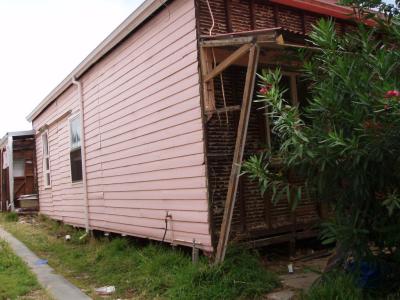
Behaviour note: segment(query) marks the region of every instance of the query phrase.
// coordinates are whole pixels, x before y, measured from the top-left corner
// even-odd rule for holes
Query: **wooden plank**
[[[200,43],[202,48],[207,47],[220,47],[233,46],[246,44],[251,43],[256,39],[252,36],[246,36],[244,37],[236,37],[220,39],[210,40],[205,40],[201,42]]]
[[[205,83],[211,80],[215,77],[220,74],[246,53],[247,53],[252,46],[251,44],[245,44],[242,46],[234,52],[208,73],[207,73],[203,79],[204,84]]]
[[[262,35],[268,35],[273,36],[283,28],[279,27],[274,27],[272,28],[263,29],[259,29],[248,31],[239,31],[228,33],[224,33],[212,35],[212,36],[204,34],[200,35],[200,40],[205,41],[218,40],[225,39],[229,39],[241,37],[256,37]]]
[[[217,263],[223,262],[225,256],[227,244],[228,243],[230,230],[238,185],[240,173],[240,165],[242,161],[245,145],[253,95],[256,72],[258,63],[259,53],[260,51],[258,45],[253,45],[250,50],[249,61],[247,71],[244,91],[241,112],[238,127],[235,149],[231,172],[225,206],[224,213],[217,250],[215,261]]]
[[[202,83],[203,97],[203,101],[204,109],[206,112],[211,111],[216,109],[215,103],[214,86],[214,82],[212,81],[205,82],[203,79],[203,85]],[[213,61],[211,57],[211,50],[203,47],[200,47],[201,72],[202,78],[204,79],[207,74],[212,70],[212,67]]]
[[[241,107],[240,105],[235,105],[233,106],[228,106],[224,108],[217,109],[213,111],[206,112],[207,115],[211,115],[215,113],[219,114],[220,113],[230,112],[234,111],[238,111],[242,108]]]

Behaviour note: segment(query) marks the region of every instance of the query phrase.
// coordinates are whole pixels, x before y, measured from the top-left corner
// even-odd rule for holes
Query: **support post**
[[[234,154],[228,189],[221,228],[215,261],[217,263],[223,262],[226,252],[226,248],[228,243],[232,219],[239,179],[240,171],[240,165],[242,161],[245,145],[252,101],[255,79],[259,56],[259,46],[255,43],[250,50],[248,65],[245,84],[242,105],[238,127]]]
[[[203,94],[204,104],[204,108],[205,112],[207,112],[212,111],[216,109],[215,102],[214,87],[214,83],[211,79],[210,81],[202,83]],[[202,78],[203,82],[205,77],[212,69],[212,65],[211,50],[204,47],[200,47],[200,58],[201,62],[200,64],[201,70]]]
[[[225,5],[226,19],[226,23],[228,32],[233,32],[232,25],[231,9],[232,3],[231,5],[231,0],[225,0]]]

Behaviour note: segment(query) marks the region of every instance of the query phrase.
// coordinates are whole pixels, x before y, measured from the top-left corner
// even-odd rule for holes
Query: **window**
[[[16,177],[24,177],[25,175],[25,160],[23,159],[14,159],[13,164],[13,176]]]
[[[50,164],[49,149],[48,137],[48,133],[46,132],[42,134],[42,143],[43,153],[42,157],[43,163],[43,170],[44,184],[45,188],[50,188],[51,186]]]
[[[81,127],[79,115],[78,115],[70,119],[70,158],[71,174],[71,178],[72,182],[82,181],[82,167],[81,144]]]

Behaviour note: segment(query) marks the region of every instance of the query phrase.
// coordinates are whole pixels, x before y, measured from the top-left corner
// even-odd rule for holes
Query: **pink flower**
[[[260,94],[265,95],[267,94],[269,90],[268,89],[266,86],[264,86],[260,88],[259,92]]]
[[[386,98],[396,97],[400,97],[400,92],[397,90],[390,90],[386,92],[385,97]]]
[[[260,94],[265,95],[268,93],[271,87],[271,85],[270,84],[266,84],[266,85],[261,87],[259,91]]]

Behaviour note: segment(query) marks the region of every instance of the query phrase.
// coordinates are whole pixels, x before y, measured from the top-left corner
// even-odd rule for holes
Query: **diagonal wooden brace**
[[[235,149],[229,183],[224,212],[216,255],[215,259],[215,263],[220,263],[224,260],[229,237],[233,213],[239,180],[240,172],[240,166],[242,162],[246,139],[254,88],[260,49],[259,51],[259,45],[255,44],[251,46],[250,51],[246,77],[240,118],[237,131],[237,135]]]
[[[221,73],[227,68],[249,51],[249,49],[253,46],[250,44],[245,44],[242,46],[226,58],[206,75],[203,80],[204,82],[208,82]]]

